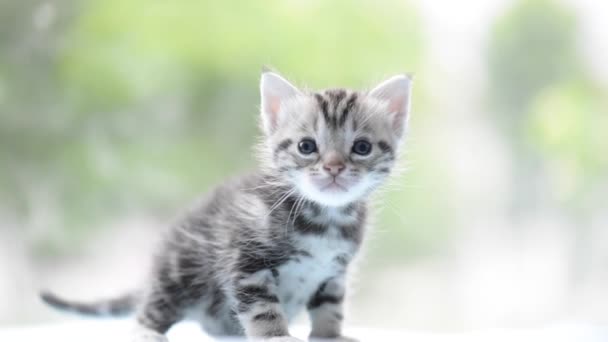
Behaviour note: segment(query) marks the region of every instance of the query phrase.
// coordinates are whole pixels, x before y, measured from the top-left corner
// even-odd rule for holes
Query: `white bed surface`
[[[347,335],[358,339],[362,342],[454,342],[458,341],[477,342],[505,342],[509,341],[528,342],[550,341],[555,342],[608,342],[608,328],[597,327],[583,324],[559,324],[553,326],[535,329],[517,330],[503,330],[499,329],[450,334],[446,333],[415,332],[409,331],[393,331],[358,328],[347,329]],[[132,322],[107,320],[95,321],[84,320],[58,324],[33,326],[26,326],[11,328],[0,328],[0,341],[13,342],[39,341],[82,342],[109,342],[130,342]],[[189,323],[182,323],[173,328],[169,333],[170,342],[179,342],[192,341],[203,342],[218,341],[204,335],[196,324]],[[292,329],[295,336],[303,338],[307,335],[306,327],[296,327]]]

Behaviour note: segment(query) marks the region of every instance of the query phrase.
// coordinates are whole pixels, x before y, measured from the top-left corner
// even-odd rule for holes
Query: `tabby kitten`
[[[365,233],[368,196],[389,176],[407,125],[410,102],[411,80],[407,75],[394,76],[368,92],[337,89],[313,92],[299,90],[276,73],[268,71],[261,75],[261,125],[265,136],[260,147],[260,172],[226,182],[202,199],[172,226],[159,250],[149,280],[139,292],[111,300],[88,303],[70,302],[49,293],[42,293],[43,300],[54,307],[92,315],[119,315],[136,311],[139,330],[134,341],[166,341],[165,333],[174,323],[187,318],[195,318],[209,334],[219,336],[245,336],[251,340],[300,342],[289,334],[288,324],[303,308],[307,309],[312,323],[311,338],[329,338],[338,341],[355,341],[342,336],[343,306],[349,264],[359,249]]]

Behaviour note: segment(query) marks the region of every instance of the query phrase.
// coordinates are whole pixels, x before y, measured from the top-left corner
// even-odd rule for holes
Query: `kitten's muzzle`
[[[337,176],[341,173],[346,169],[346,165],[344,163],[340,162],[334,162],[330,163],[327,163],[323,164],[323,169],[328,173],[335,178]]]
[[[349,190],[344,186],[340,184],[334,180],[335,181],[333,181],[327,185],[321,188],[322,191],[341,191],[345,192]]]
[[[329,191],[348,192],[348,182],[341,178],[340,179],[336,176],[332,176],[321,180],[319,179],[314,180],[314,182],[318,188],[322,191]]]
[[[344,159],[338,152],[334,151],[330,151],[323,157],[323,168],[327,173],[335,178],[346,169],[346,167]]]

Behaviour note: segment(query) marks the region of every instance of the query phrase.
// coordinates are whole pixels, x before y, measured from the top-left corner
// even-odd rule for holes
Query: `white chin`
[[[300,176],[295,183],[299,191],[303,196],[312,201],[325,206],[338,207],[347,205],[361,198],[364,194],[365,190],[360,182],[354,186],[347,189],[331,188],[322,190],[317,186],[311,183],[310,179],[305,176]]]

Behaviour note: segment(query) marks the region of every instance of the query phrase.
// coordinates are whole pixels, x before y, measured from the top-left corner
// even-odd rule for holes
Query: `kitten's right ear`
[[[392,127],[397,136],[402,136],[407,124],[409,117],[409,113],[411,101],[411,96],[412,76],[407,74],[400,74],[402,75],[397,75],[383,82],[372,90],[370,91],[370,95],[387,102],[389,113],[391,115]]]
[[[266,134],[269,135],[273,133],[278,124],[282,104],[287,100],[301,94],[299,90],[285,79],[276,73],[269,71],[264,71],[262,74],[260,83],[261,101],[261,112],[263,127]]]

